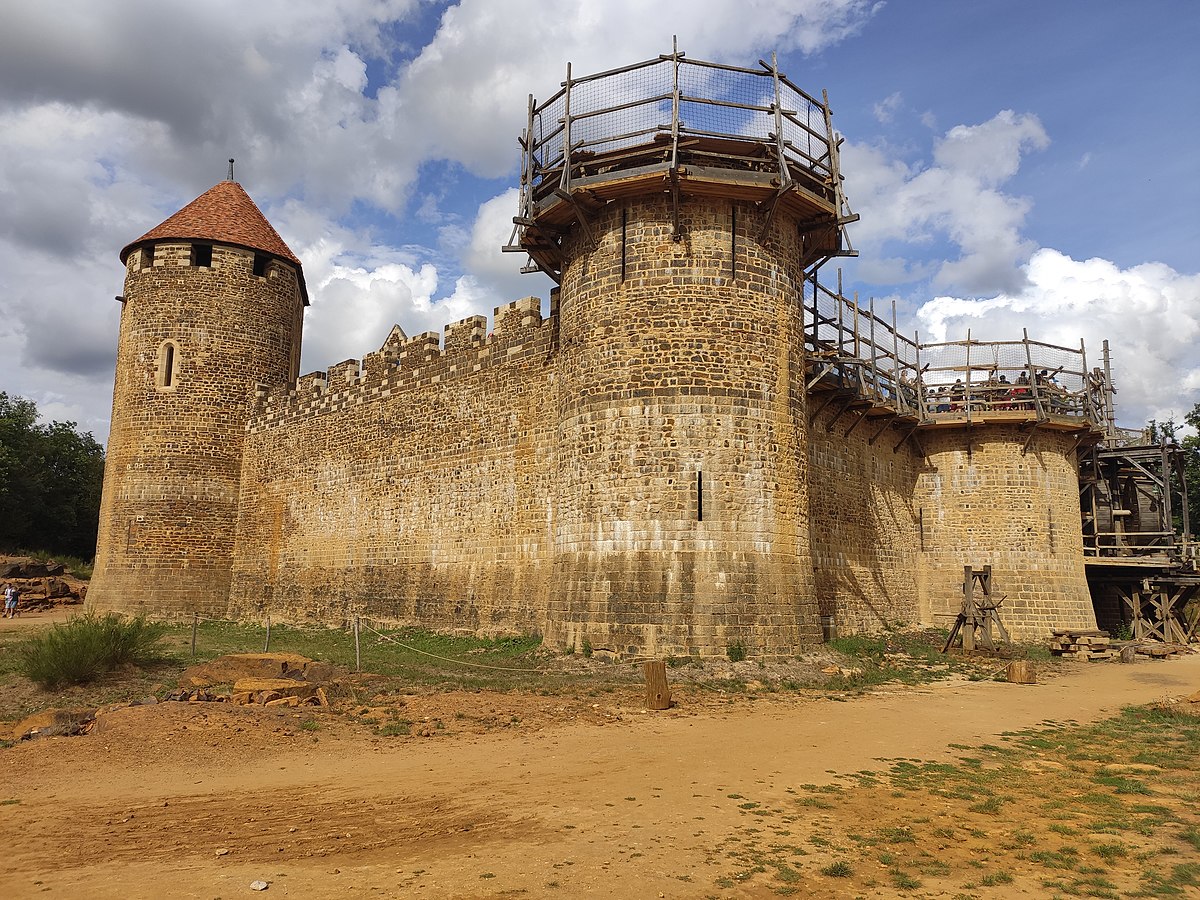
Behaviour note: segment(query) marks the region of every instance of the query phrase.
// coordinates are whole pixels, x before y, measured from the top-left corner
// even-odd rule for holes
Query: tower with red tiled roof
[[[294,381],[298,371],[303,312],[307,299],[301,264],[231,173],[229,177],[124,248],[120,255],[126,269],[110,438],[108,445],[96,565],[88,603],[94,608],[173,615],[222,612],[227,601],[240,486],[245,423],[256,389]]]

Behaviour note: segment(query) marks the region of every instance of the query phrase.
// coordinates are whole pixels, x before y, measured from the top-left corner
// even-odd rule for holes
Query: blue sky
[[[895,299],[907,326],[927,339],[1016,338],[1025,326],[1035,338],[1074,346],[1084,337],[1094,361],[1103,338],[1113,343],[1120,420],[1127,425],[1183,413],[1200,400],[1200,55],[1200,4],[1190,0],[1014,2],[929,0],[669,0],[590,3],[474,0],[453,4],[400,0],[328,0],[313,2],[212,0],[201,4],[45,0],[8,11],[0,49],[0,389],[33,398],[47,416],[75,420],[103,440],[107,433],[122,270],[118,250],[225,176],[225,158],[237,157],[237,176],[304,263],[312,301],[305,327],[305,371],[376,350],[395,321],[413,335],[529,294],[546,296],[548,280],[516,273],[522,258],[499,253],[515,213],[516,145],[529,92],[542,99],[555,91],[569,60],[578,72],[595,71],[669,52],[673,33],[691,57],[751,66],[777,50],[782,71],[811,94],[827,88],[841,134],[848,200],[863,219],[850,232],[861,258],[845,263],[845,287],[883,302]]]

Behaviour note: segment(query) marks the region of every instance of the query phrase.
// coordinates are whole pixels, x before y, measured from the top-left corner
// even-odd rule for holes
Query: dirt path
[[[714,887],[733,865],[720,851],[747,829],[738,807],[745,801],[782,804],[797,785],[827,783],[838,774],[879,768],[881,758],[944,759],[953,743],[973,745],[1047,721],[1091,721],[1126,705],[1194,691],[1200,686],[1200,655],[1167,662],[1085,665],[1048,683],[1030,686],[958,681],[840,701],[781,697],[722,701],[684,694],[667,714],[642,712],[633,693],[600,702],[608,724],[569,722],[528,733],[518,727],[484,735],[422,738],[367,738],[330,715],[312,732],[293,711],[232,709],[212,704],[164,704],[112,712],[91,736],[28,742],[0,752],[1,897],[228,897],[248,895],[251,881],[268,881],[270,895],[316,897],[420,895],[433,897],[550,896],[680,897],[770,894],[763,886]],[[840,896],[837,883],[805,883],[803,896]]]
[[[22,608],[18,616],[10,619],[0,617],[0,632],[7,631],[25,631],[37,629],[53,623],[66,623],[70,617],[81,614],[82,607],[62,605],[35,609],[29,608]]]

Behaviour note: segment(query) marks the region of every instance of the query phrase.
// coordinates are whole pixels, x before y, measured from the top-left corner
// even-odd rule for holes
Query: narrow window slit
[[[696,477],[697,521],[703,522],[704,517],[703,475],[701,470],[697,470]]]
[[[731,204],[731,244],[730,248],[731,254],[731,278],[737,278],[736,254],[737,248],[737,209],[736,204]]]
[[[173,341],[167,341],[160,345],[157,356],[157,370],[155,374],[155,384],[157,389],[162,390],[173,389],[177,387],[177,377],[180,361],[176,346]]]
[[[621,266],[620,279],[622,283],[626,280],[627,260],[627,225],[628,209],[623,207],[621,219]]]

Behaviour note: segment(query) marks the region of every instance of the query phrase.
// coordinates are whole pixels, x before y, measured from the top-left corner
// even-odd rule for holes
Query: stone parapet
[[[487,369],[520,361],[530,354],[539,355],[546,361],[556,324],[552,318],[542,319],[539,300],[531,296],[495,309],[495,326],[489,335],[484,317],[474,316],[446,326],[445,347],[436,332],[425,332],[396,342],[360,360],[347,360],[321,372],[308,373],[293,384],[259,390],[253,397],[253,409],[245,427],[252,433],[355,405],[382,399],[404,391],[468,377]]]

